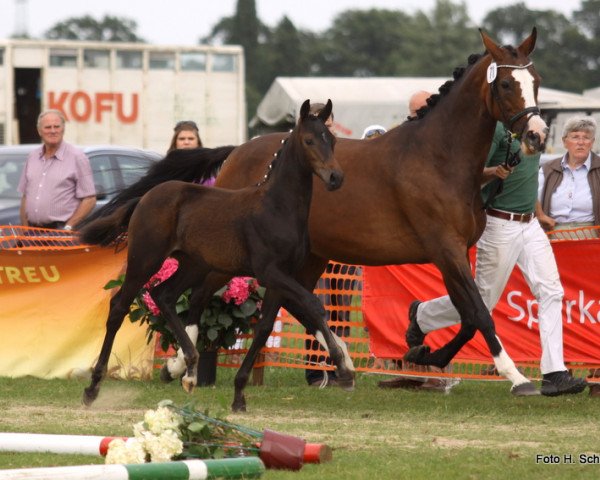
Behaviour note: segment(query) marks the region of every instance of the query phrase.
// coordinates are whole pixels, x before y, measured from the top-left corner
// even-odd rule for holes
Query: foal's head
[[[330,99],[323,109],[316,115],[310,113],[310,101],[306,100],[301,107],[299,120],[290,140],[299,142],[304,152],[305,157],[314,173],[324,182],[328,190],[334,190],[338,188],[342,185],[344,175],[339,165],[334,156],[333,152],[336,139],[325,124],[326,120],[331,116],[332,108],[332,103]]]
[[[537,97],[540,79],[529,57],[535,46],[537,32],[534,26],[532,33],[516,48],[510,46],[500,47],[489,37],[485,33],[481,32],[482,39],[487,51],[491,57],[487,71],[487,81],[490,85],[490,92],[488,96],[488,101],[495,116],[512,132],[521,137],[521,145],[524,152],[529,154],[541,151],[544,147],[548,127],[540,115],[540,111],[537,105]]]

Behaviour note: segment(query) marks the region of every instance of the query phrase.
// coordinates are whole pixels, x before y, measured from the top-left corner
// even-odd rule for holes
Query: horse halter
[[[497,69],[503,68],[518,69],[526,69],[534,64],[530,61],[527,65],[518,65],[504,64],[498,65],[494,62],[491,63],[487,70],[488,81],[491,85],[491,90],[493,97],[500,109],[504,120],[503,122],[508,130],[512,132],[513,126],[518,120],[524,116],[530,117],[536,115],[542,115],[538,106],[528,107],[509,118],[508,117],[503,107],[500,96],[498,92],[497,81]]]

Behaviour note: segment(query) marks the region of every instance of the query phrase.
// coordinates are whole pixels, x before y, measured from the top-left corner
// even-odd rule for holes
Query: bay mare
[[[535,386],[518,371],[497,337],[492,319],[476,288],[468,259],[468,248],[476,243],[485,225],[485,214],[480,193],[483,169],[497,121],[522,138],[521,147],[527,154],[542,151],[548,128],[539,115],[537,96],[540,79],[529,57],[535,46],[536,28],[518,47],[498,45],[481,31],[485,54],[470,57],[468,66],[454,71],[454,80],[443,85],[416,117],[392,129],[379,138],[368,140],[337,139],[336,156],[345,172],[344,186],[329,195],[321,185],[315,183],[309,221],[311,252],[296,279],[311,290],[330,260],[359,265],[383,265],[413,263],[434,263],[440,271],[449,294],[462,319],[460,331],[447,345],[432,353],[422,345],[414,353],[419,363],[441,367],[446,366],[464,344],[479,330],[487,343],[499,373],[512,381],[512,388],[524,393],[535,391]],[[223,163],[215,185],[236,190],[259,181],[267,171],[273,154],[287,133],[261,136],[241,145],[222,157],[182,154],[180,163],[164,178],[156,176],[145,180],[149,186],[193,168],[195,176],[204,169],[212,171]],[[262,317],[255,331],[255,338],[236,376],[233,410],[244,410],[246,406],[243,392],[258,351],[266,341],[283,300],[274,292],[263,301]],[[205,299],[229,280],[227,276],[213,272],[207,278],[202,291],[194,292],[200,310]],[[316,337],[330,349],[335,346],[322,331],[316,331]],[[337,369],[345,371],[343,361],[334,360]]]
[[[101,381],[105,374],[114,339],[135,297],[168,256],[175,258],[179,264],[176,272],[150,292],[183,352],[187,371],[182,379],[182,387],[190,393],[196,385],[198,353],[176,312],[176,301],[187,288],[201,286],[210,271],[229,276],[253,276],[293,314],[305,319],[311,331],[324,330],[333,346],[332,354],[340,363],[343,358],[342,347],[338,346],[326,326],[324,309],[320,301],[293,278],[310,251],[307,224],[313,188],[313,174],[319,178],[326,190],[334,190],[342,186],[343,174],[333,154],[336,139],[323,123],[331,115],[332,105],[330,100],[319,115],[310,114],[310,103],[308,99],[302,105],[299,122],[286,140],[273,164],[271,174],[257,185],[237,190],[215,188],[177,181],[162,183],[143,196],[116,209],[112,214],[95,220],[81,230],[81,238],[85,243],[106,245],[127,218],[128,244],[127,268],[123,284],[111,300],[104,339],[98,361],[93,369],[91,383],[84,391],[83,401],[87,406],[97,398]],[[353,387],[354,371],[342,366],[342,375],[349,387]]]

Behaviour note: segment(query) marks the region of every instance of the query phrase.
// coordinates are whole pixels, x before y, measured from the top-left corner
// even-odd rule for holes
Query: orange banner
[[[0,249],[0,376],[16,377],[28,375],[44,378],[88,377],[101,348],[111,292],[102,289],[107,281],[118,276],[125,262],[126,251],[115,253],[113,249],[81,246],[66,250]],[[146,345],[145,329],[126,320],[118,333],[109,364],[109,375],[124,378],[149,378],[152,372],[153,345]]]
[[[404,337],[408,321],[407,314],[409,304],[415,299],[426,300],[447,294],[439,272],[432,264],[382,267],[364,267],[363,272],[363,313],[369,329],[371,351],[379,358],[401,358],[407,349]],[[600,285],[597,280],[600,269],[600,240],[560,241],[552,243],[565,293],[563,307],[564,354],[566,362],[581,362],[595,364],[600,363]],[[538,362],[541,355],[537,316],[537,305],[519,269],[515,268],[504,292],[493,313],[497,333],[509,355],[517,362]],[[490,360],[490,353],[480,333],[457,354],[457,360]],[[455,336],[458,326],[443,330],[439,330],[427,336],[426,343],[437,349]]]

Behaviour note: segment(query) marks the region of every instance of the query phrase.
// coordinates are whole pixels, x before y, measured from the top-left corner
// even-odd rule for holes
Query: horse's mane
[[[471,54],[467,60],[467,66],[460,66],[455,68],[452,75],[453,79],[445,82],[438,90],[439,93],[433,94],[427,99],[427,104],[416,111],[417,116],[408,116],[408,121],[412,121],[423,118],[431,109],[435,107],[441,98],[445,96],[449,93],[456,81],[462,77],[466,71],[472,67],[484,54]]]
[[[164,159],[156,163],[149,169],[147,174],[131,185],[124,189],[105,205],[91,214],[78,225],[78,229],[101,217],[111,214],[120,206],[135,198],[139,199],[153,187],[167,180],[177,180],[189,182],[194,181],[201,182],[209,179],[217,174],[226,156],[236,147],[232,146],[223,146],[212,149],[203,147],[192,149],[182,149],[170,151]]]

